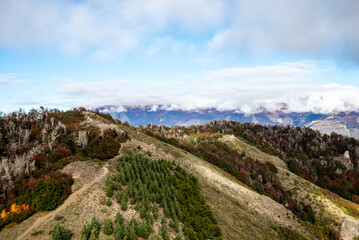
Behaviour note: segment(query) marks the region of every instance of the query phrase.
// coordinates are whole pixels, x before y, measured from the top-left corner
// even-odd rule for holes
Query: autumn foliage
[[[11,204],[10,211],[8,212],[7,213],[5,209],[4,208],[0,215],[0,218],[6,218],[9,214],[16,213],[20,213],[29,209],[29,205],[23,204],[17,205],[16,203],[12,203],[14,204]]]
[[[101,130],[95,126],[86,126],[82,123],[86,120],[85,108],[63,112],[55,109],[51,110],[42,108],[38,110],[32,110],[27,113],[20,111],[0,116],[0,146],[1,160],[7,164],[7,170],[0,168],[1,175],[0,182],[0,209],[1,213],[0,228],[11,222],[19,222],[34,212],[51,210],[62,204],[71,192],[72,178],[68,175],[58,172],[62,167],[71,162],[83,158],[93,158],[105,160],[115,157],[118,153],[122,142],[126,141],[128,135],[120,133],[113,129]],[[83,134],[85,139],[80,145],[79,138],[80,130]],[[111,120],[109,116],[105,115],[107,121]]]

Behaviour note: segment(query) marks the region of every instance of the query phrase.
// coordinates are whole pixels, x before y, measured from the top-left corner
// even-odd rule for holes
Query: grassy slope
[[[337,230],[344,218],[351,216],[359,219],[359,205],[346,200],[327,190],[325,190],[298,176],[288,171],[284,162],[278,158],[263,152],[256,148],[233,136],[226,135],[220,140],[225,143],[231,148],[236,150],[241,153],[244,151],[246,155],[262,161],[269,161],[278,167],[278,176],[283,186],[288,190],[292,190],[294,194],[293,197],[297,200],[303,201],[307,204],[311,205],[313,209],[316,213],[316,217],[322,221],[331,224]]]
[[[193,174],[199,181],[202,193],[205,197],[221,227],[224,234],[224,239],[287,239],[280,236],[273,230],[274,226],[280,226],[287,227],[298,230],[313,238],[307,229],[301,225],[293,214],[281,205],[266,196],[260,195],[239,183],[219,169],[211,164],[185,151],[138,132],[125,126],[120,126],[130,134],[131,141],[125,144],[129,148],[133,148],[140,144],[142,149],[151,151],[158,157],[165,158],[176,162],[189,172]]]

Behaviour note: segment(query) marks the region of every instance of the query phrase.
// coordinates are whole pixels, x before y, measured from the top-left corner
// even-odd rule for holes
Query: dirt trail
[[[119,133],[123,133],[124,131],[115,124],[110,122],[107,120],[102,118],[95,114],[91,112],[85,112],[86,119],[83,123],[83,125],[85,125],[87,124],[91,126],[95,126],[99,128],[102,132],[108,129],[113,129],[117,131]]]
[[[33,223],[31,227],[30,227],[16,239],[18,240],[22,240],[35,229],[39,227],[47,222],[57,214],[66,209],[71,204],[76,202],[82,193],[83,193],[87,190],[94,184],[98,181],[108,173],[108,163],[105,164],[102,169],[102,173],[92,181],[91,182],[86,184],[80,189],[74,192],[66,199],[64,203],[54,210],[49,212],[48,213],[47,215],[38,219]]]

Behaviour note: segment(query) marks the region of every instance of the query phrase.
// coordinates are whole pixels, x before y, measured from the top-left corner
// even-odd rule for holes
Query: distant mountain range
[[[208,122],[214,120],[222,120],[244,122],[251,122],[263,125],[292,125],[302,127],[309,127],[329,134],[332,132],[359,139],[359,112],[342,112],[327,114],[308,112],[289,112],[284,103],[279,109],[274,111],[266,109],[262,109],[255,113],[245,113],[239,110],[196,109],[194,110],[180,110],[162,105],[145,105],[123,106],[106,106],[99,108],[100,112],[108,113],[122,121],[126,121],[135,126],[151,124],[159,125],[172,126],[176,125],[183,126],[196,125]]]

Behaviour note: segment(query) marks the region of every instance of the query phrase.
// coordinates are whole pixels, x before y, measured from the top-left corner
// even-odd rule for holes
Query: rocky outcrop
[[[319,131],[323,133],[330,134],[333,132],[335,132],[339,134],[347,136],[351,136],[350,132],[345,123],[345,122],[342,121],[334,116],[330,116],[326,118],[321,120],[314,121],[307,125],[309,127]]]
[[[342,222],[340,225],[339,230],[340,233],[343,240],[352,240],[356,237],[359,236],[359,222],[357,219],[350,217],[346,217]]]
[[[86,147],[88,143],[88,139],[89,141],[87,131],[81,130],[83,131],[79,131],[78,133],[77,142],[78,146],[80,146],[82,148]]]
[[[342,155],[344,156],[335,157],[333,160],[337,162],[342,166],[341,168],[337,168],[336,171],[337,174],[341,174],[343,170],[352,170],[354,167],[353,163],[351,161],[349,151],[347,151]]]

